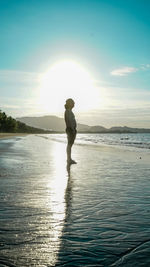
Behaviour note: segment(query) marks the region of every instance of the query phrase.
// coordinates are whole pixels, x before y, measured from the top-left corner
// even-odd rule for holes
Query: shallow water
[[[14,139],[5,141],[0,141],[1,150],[0,159],[0,239],[0,266],[121,266],[150,266],[150,199],[149,195],[150,181],[150,166],[139,161],[131,161],[122,157],[108,153],[103,154],[91,147],[79,146],[74,146],[74,156],[78,163],[77,165],[73,165],[70,170],[66,168],[65,145],[37,136],[28,136],[23,138],[18,138],[14,143]]]
[[[76,140],[76,144],[85,145],[93,145],[93,144],[97,146],[99,145],[112,146],[117,146],[121,148],[125,148],[129,150],[136,151],[150,152],[150,133],[139,133],[133,134],[135,133],[119,134],[108,133],[104,134],[97,133],[79,134],[78,132]],[[62,142],[66,142],[66,134],[46,134],[48,135],[43,135],[44,138],[55,140]]]

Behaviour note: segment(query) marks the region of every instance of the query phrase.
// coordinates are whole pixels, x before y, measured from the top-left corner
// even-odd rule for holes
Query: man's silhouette
[[[70,164],[76,164],[76,163],[71,157],[71,149],[76,137],[76,132],[77,134],[76,127],[76,122],[75,117],[72,111],[72,107],[73,108],[75,104],[73,100],[73,99],[70,98],[66,100],[65,109],[65,116],[64,114],[66,125],[66,130],[68,143],[67,144],[67,163]]]

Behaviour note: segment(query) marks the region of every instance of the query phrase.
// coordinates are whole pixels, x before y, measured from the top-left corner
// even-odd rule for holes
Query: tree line
[[[0,132],[17,133],[50,133],[50,131],[46,131],[42,129],[37,128],[26,125],[26,124],[16,120],[10,116],[7,116],[5,112],[2,112],[0,109]]]

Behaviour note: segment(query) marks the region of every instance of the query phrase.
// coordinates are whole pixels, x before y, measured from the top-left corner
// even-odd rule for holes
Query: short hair
[[[66,100],[65,108],[67,109],[68,108],[72,107],[72,104],[74,104],[74,100],[71,98],[70,98]]]

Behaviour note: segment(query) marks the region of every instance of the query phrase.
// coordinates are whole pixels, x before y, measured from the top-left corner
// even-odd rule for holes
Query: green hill
[[[11,133],[51,133],[51,131],[45,130],[38,128],[33,127],[26,125],[26,124],[16,120],[10,116],[7,116],[5,112],[2,112],[0,109],[0,132]]]

